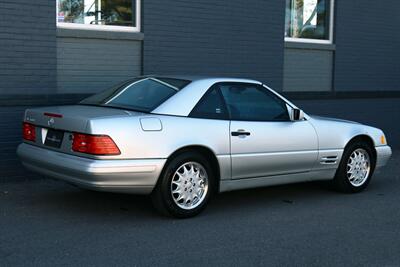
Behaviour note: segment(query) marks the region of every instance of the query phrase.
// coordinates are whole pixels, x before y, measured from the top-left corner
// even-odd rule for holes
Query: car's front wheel
[[[354,193],[359,192],[365,189],[369,183],[371,179],[374,169],[376,160],[372,148],[366,143],[361,141],[357,141],[348,145],[345,150],[340,164],[334,179],[334,184],[336,188],[340,191],[348,193]]]
[[[185,152],[175,157],[167,163],[159,180],[156,187],[152,193],[152,200],[155,207],[164,214],[176,217],[183,218],[191,217],[196,215],[204,209],[208,202],[213,189],[213,171],[210,165],[202,155],[194,152]]]

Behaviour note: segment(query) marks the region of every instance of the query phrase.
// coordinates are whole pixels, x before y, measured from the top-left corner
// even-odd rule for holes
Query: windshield
[[[81,101],[80,104],[85,105],[89,105],[104,106],[129,109],[138,111],[149,112],[155,109],[178,91],[190,83],[190,81],[170,78],[163,78],[147,77],[145,78],[138,78],[130,80],[104,91],[87,98]]]

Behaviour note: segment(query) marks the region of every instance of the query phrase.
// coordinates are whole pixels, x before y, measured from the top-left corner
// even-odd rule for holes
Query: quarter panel
[[[143,116],[131,117],[120,119],[105,119],[93,120],[89,123],[89,127],[88,131],[94,134],[107,134],[112,137],[115,142],[121,150],[121,155],[115,157],[126,159],[151,158],[167,158],[174,152],[182,147],[195,145],[202,146],[210,149],[216,156],[229,155],[230,148],[229,139],[229,121],[200,119],[172,116],[148,114]],[[158,131],[143,131],[139,120],[147,117],[156,118],[160,120],[162,125],[162,129]]]
[[[160,136],[165,148],[163,154],[167,157],[177,150],[186,146],[196,145],[203,146],[211,150],[216,156],[229,155],[230,151],[229,136],[229,128],[230,122],[226,120],[200,119],[183,117],[165,116],[160,116],[164,127],[162,136]],[[154,151],[154,153],[158,153],[158,151]]]

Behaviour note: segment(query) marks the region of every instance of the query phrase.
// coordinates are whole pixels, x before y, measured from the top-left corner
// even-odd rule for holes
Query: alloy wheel
[[[367,151],[361,148],[358,148],[352,152],[347,163],[347,177],[352,186],[358,187],[364,184],[368,179],[370,172],[371,165],[370,158],[370,157]]]
[[[190,210],[195,208],[199,206],[204,200],[207,194],[208,190],[208,177],[207,173],[205,169],[200,163],[194,162],[188,162],[183,164],[177,169],[172,178],[171,183],[171,194],[174,201],[177,206],[181,208],[186,210]]]

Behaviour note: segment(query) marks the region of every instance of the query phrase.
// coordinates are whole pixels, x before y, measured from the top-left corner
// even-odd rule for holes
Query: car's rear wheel
[[[208,202],[214,186],[214,177],[212,167],[202,155],[194,152],[185,152],[178,155],[169,161],[163,171],[160,177],[156,187],[152,193],[152,197],[153,205],[163,214],[181,218],[185,218],[195,216],[204,209]]]
[[[360,141],[356,141],[348,145],[345,150],[340,163],[333,182],[335,187],[340,191],[348,193],[354,193],[359,192],[365,189],[368,185],[371,179],[374,169],[376,160],[373,152],[373,148],[365,142]]]

